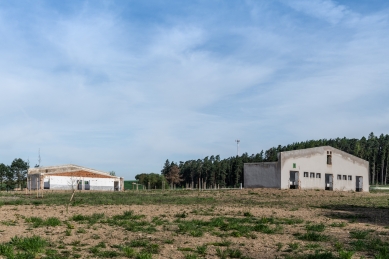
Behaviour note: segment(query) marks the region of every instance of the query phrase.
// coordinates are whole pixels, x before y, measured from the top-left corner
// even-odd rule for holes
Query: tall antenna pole
[[[237,156],[239,156],[239,146],[240,140],[235,140],[235,141],[237,144]]]
[[[39,147],[38,160],[38,167],[40,167],[41,162],[40,149]]]

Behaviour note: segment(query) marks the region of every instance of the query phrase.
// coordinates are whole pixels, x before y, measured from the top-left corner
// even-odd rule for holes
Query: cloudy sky
[[[14,158],[29,159],[31,165],[37,164],[39,148],[43,166],[73,163],[105,171],[113,171],[129,180],[139,173],[159,172],[165,160],[181,161],[219,154],[223,159],[237,154],[235,139],[241,139],[240,151],[252,154],[273,146],[311,139],[344,137],[359,138],[370,133],[389,133],[389,2],[385,0],[335,1],[326,0],[266,1],[162,1],[158,0],[136,1],[20,1],[0,1],[0,162],[10,164]]]

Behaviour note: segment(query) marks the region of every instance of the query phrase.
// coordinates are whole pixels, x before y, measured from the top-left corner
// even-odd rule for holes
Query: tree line
[[[19,188],[24,188],[26,185],[27,174],[29,167],[29,163],[19,158],[18,159],[14,159],[11,164],[12,165],[6,165],[2,163],[0,163],[0,191],[6,189],[13,189],[15,186]]]
[[[171,183],[183,186],[190,184],[194,186],[200,181],[205,182],[207,186],[232,187],[239,187],[243,180],[243,164],[255,162],[273,162],[277,161],[277,155],[279,152],[310,148],[322,146],[331,146],[338,149],[363,159],[369,161],[370,173],[369,180],[370,184],[388,184],[389,152],[389,134],[376,136],[374,133],[370,133],[367,138],[363,136],[361,139],[351,138],[322,139],[297,142],[284,146],[279,145],[258,153],[250,155],[244,153],[240,156],[233,156],[222,160],[219,155],[211,155],[201,159],[176,162],[167,160],[164,165],[160,175],[161,179],[164,179]]]

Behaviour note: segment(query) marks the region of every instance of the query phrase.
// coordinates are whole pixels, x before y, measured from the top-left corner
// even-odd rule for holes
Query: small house
[[[28,170],[27,179],[27,188],[31,190],[43,189],[54,190],[82,190],[89,191],[87,190],[106,191],[124,191],[124,178],[113,176],[108,173],[88,168],[75,165],[62,165],[60,166],[55,166],[31,168]]]

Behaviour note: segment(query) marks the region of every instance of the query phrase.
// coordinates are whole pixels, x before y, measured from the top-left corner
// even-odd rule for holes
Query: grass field
[[[22,192],[0,193],[0,258],[172,258],[340,258],[389,258],[389,195],[384,192],[367,193],[337,192],[314,190],[284,190],[262,189],[246,190],[237,190],[187,191],[183,190],[167,191],[85,192],[76,192],[70,205],[71,192],[60,192],[46,191],[43,198],[36,198],[36,194],[26,195]]]

